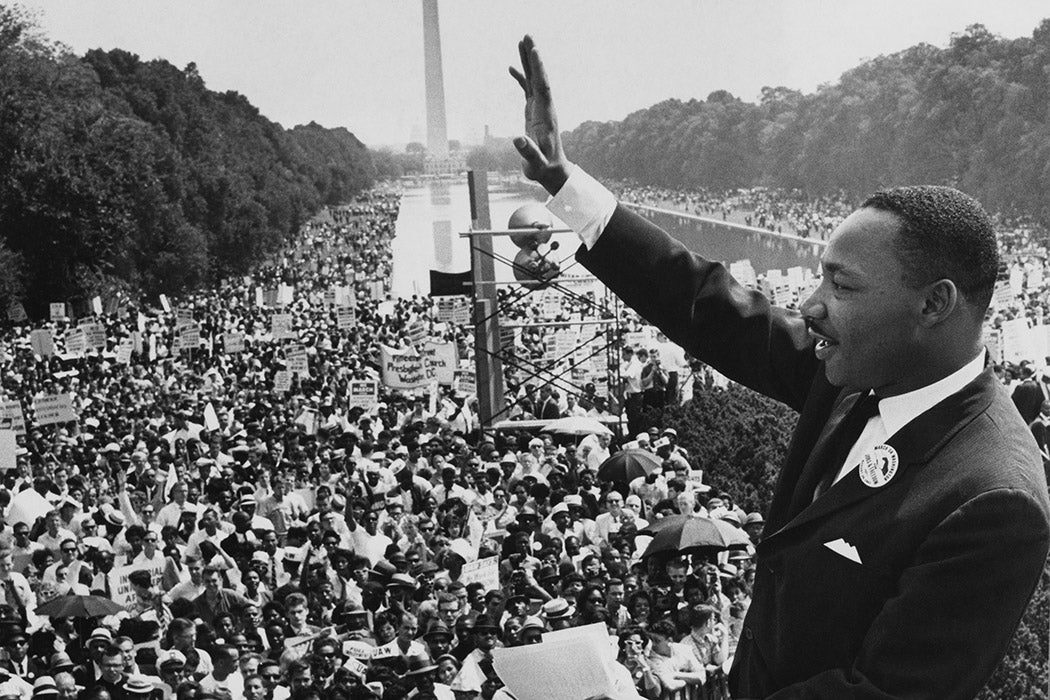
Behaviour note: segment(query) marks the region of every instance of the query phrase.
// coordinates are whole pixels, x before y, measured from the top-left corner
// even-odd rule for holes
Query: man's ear
[[[951,316],[959,302],[959,290],[951,279],[941,279],[926,285],[920,321],[924,327],[931,328],[941,323]]]

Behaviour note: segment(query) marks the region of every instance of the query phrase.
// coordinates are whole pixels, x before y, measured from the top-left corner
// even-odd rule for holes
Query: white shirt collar
[[[982,350],[973,360],[946,377],[934,383],[907,393],[879,400],[878,406],[880,415],[888,438],[914,419],[948,397],[960,391],[983,371],[986,351]]]

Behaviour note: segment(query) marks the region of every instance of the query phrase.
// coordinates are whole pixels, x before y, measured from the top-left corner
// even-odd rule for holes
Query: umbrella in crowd
[[[729,549],[744,549],[750,544],[750,540],[744,531],[722,520],[688,515],[668,516],[643,530],[638,534],[653,534],[653,538],[641,557],[646,558],[656,554],[681,554],[718,551]]]
[[[553,420],[545,426],[544,431],[575,436],[583,436],[593,434],[599,434],[612,435],[612,431],[595,418],[588,416],[570,416]]]
[[[604,480],[627,483],[636,478],[646,476],[661,466],[661,460],[650,452],[639,449],[626,449],[612,455],[601,464],[598,469],[598,479]]]
[[[38,607],[35,612],[39,615],[50,617],[95,618],[114,614],[124,611],[123,607],[111,600],[100,596],[90,595],[67,595],[57,597]]]

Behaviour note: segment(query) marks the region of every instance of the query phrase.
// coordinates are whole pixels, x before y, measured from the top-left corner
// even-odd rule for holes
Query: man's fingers
[[[527,96],[530,94],[530,89],[527,81],[523,74],[514,67],[512,65],[509,69],[510,74],[519,84]]]
[[[519,153],[529,164],[539,168],[547,166],[548,162],[546,157],[531,138],[526,137],[518,137],[513,140],[514,146]]]
[[[551,96],[550,87],[542,60],[538,50],[534,46],[529,53],[529,63],[530,69],[528,73],[530,77],[530,84],[534,92],[545,100],[549,101]]]
[[[527,80],[531,79],[529,61],[529,54],[534,45],[530,35],[525,35],[523,39],[519,43],[519,56],[524,74]]]

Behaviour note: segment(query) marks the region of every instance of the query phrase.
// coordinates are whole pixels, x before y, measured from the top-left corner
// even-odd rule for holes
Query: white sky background
[[[670,97],[702,99],[718,88],[749,101],[757,101],[761,87],[782,85],[809,93],[864,60],[923,42],[945,47],[952,33],[979,22],[1003,37],[1028,36],[1050,10],[1047,0],[592,0],[439,0],[449,138],[479,143],[486,123],[497,136],[517,135],[522,129],[521,94],[505,68],[517,59],[517,41],[526,31],[534,36],[547,64],[562,128],[569,130],[585,120],[611,121]],[[288,127],[314,120],[327,127],[345,126],[371,147],[424,139],[425,123],[421,3],[417,0],[27,0],[17,3],[36,11],[44,33],[81,54],[90,48],[123,48],[145,59],[163,58],[180,68],[193,61],[210,90],[241,92],[267,117]]]

